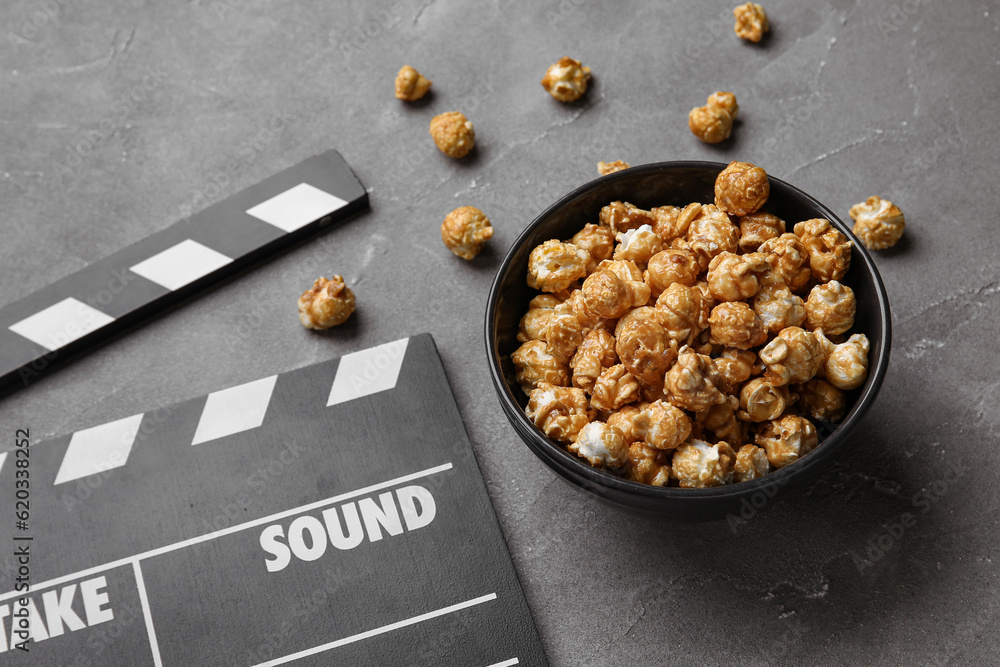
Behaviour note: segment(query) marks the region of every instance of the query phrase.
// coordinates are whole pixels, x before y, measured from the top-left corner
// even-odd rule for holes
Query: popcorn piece
[[[569,443],[574,441],[579,433],[591,420],[591,412],[588,408],[585,393],[581,389],[555,386],[542,382],[531,392],[525,414],[547,437],[560,442]]]
[[[715,205],[724,212],[737,216],[745,216],[755,212],[761,208],[769,197],[770,187],[766,172],[761,168],[746,162],[732,161],[718,176],[715,183]]]
[[[734,30],[738,37],[757,44],[769,30],[769,22],[765,9],[759,4],[748,2],[733,9],[735,20]]]
[[[824,364],[824,347],[815,334],[797,327],[788,327],[780,331],[777,337],[760,350],[759,357],[768,366],[764,378],[777,386],[804,382],[812,378]]]
[[[593,385],[591,404],[594,408],[603,412],[612,412],[618,410],[627,404],[638,401],[640,397],[640,387],[632,374],[627,371],[624,365],[618,364],[603,369]]]
[[[775,468],[781,468],[799,459],[815,448],[818,442],[818,437],[815,427],[808,419],[795,415],[786,415],[780,419],[769,422],[756,436],[756,444],[764,448],[769,462]]]
[[[791,394],[787,386],[778,386],[763,378],[754,378],[741,387],[739,401],[740,409],[737,413],[737,417],[743,421],[756,422],[763,422],[777,419],[781,416],[796,397]]]
[[[768,280],[778,279],[792,291],[797,291],[806,285],[812,276],[809,263],[810,255],[800,238],[793,233],[784,233],[779,236],[763,241],[757,251],[766,256],[773,269],[773,276],[769,276]]]
[[[796,387],[799,397],[797,405],[804,414],[812,420],[832,422],[839,422],[844,416],[846,400],[845,393],[824,380],[814,379]]]
[[[627,169],[632,166],[626,162],[621,160],[619,160],[608,163],[601,161],[596,164],[600,175],[606,175]]]
[[[675,451],[672,461],[673,474],[677,477],[682,488],[701,488],[721,486],[733,482],[733,468],[736,456],[730,445],[725,442],[720,442],[714,445],[702,440],[695,439],[682,445]]]
[[[684,239],[691,222],[701,216],[703,207],[700,203],[694,202],[681,209],[673,206],[654,207],[651,211],[656,219],[656,223],[653,227],[654,231],[664,243],[672,242],[676,239]]]
[[[597,270],[584,281],[582,289],[583,298],[587,309],[600,317],[615,319],[620,317],[633,308],[644,304],[648,301],[650,294],[649,288],[644,283],[628,280],[623,280],[610,270]]]
[[[616,234],[618,243],[613,258],[620,261],[633,261],[639,266],[644,266],[652,256],[661,251],[662,245],[660,238],[654,233],[650,225],[643,225],[637,228]]]
[[[696,283],[701,269],[693,252],[683,248],[668,248],[652,256],[649,260],[643,275],[645,283],[650,287],[651,296],[657,297],[666,289],[675,283],[690,287]]]
[[[601,329],[594,329],[587,332],[581,343],[570,361],[569,367],[572,371],[572,385],[590,393],[594,386],[595,382],[605,369],[615,365],[618,361],[615,349],[615,339],[608,331]]]
[[[818,329],[816,333],[826,354],[825,360],[822,364],[822,372],[828,382],[836,388],[847,391],[860,387],[866,381],[868,368],[868,353],[870,349],[870,342],[864,334],[854,334],[845,343],[835,344],[830,341]]]
[[[686,240],[691,250],[695,255],[701,270],[706,271],[710,262],[714,257],[723,252],[736,252],[739,240],[739,229],[731,223],[728,216],[716,206],[712,205],[702,206],[699,217],[691,221],[687,231]]]
[[[656,224],[656,217],[651,213],[626,202],[615,201],[603,207],[599,214],[600,222],[616,233],[621,233],[647,225],[652,226]]]
[[[583,340],[584,328],[577,315],[573,310],[571,302],[568,300],[555,308],[544,331],[544,338],[553,357],[562,362],[568,361],[573,355]]]
[[[456,158],[463,158],[472,150],[475,144],[475,135],[473,124],[460,112],[448,112],[435,116],[430,122],[430,133],[438,149],[449,157]]]
[[[746,303],[739,301],[721,303],[713,308],[709,318],[710,342],[744,350],[760,345],[766,341],[767,333],[760,320],[755,313]]]
[[[794,227],[794,233],[799,237],[809,256],[809,263],[812,275],[818,282],[827,282],[831,280],[842,280],[850,266],[852,242],[843,234],[834,228],[827,219],[813,219],[797,223]]]
[[[561,302],[558,297],[548,294],[543,294],[535,297],[529,302],[529,309],[520,321],[517,337],[518,342],[524,343],[533,340],[543,339],[545,328],[555,309]]]
[[[748,481],[762,477],[770,472],[771,467],[765,449],[749,444],[741,447],[737,453],[734,468],[734,482],[741,482]]]
[[[606,270],[612,272],[625,282],[642,282],[643,278],[643,273],[633,261],[620,261],[616,260],[603,262],[598,266],[598,270]]]
[[[725,250],[713,258],[709,264],[707,278],[710,292],[718,301],[737,301],[749,299],[756,295],[760,288],[760,278],[772,269],[764,254],[758,253],[751,253],[740,255]]]
[[[635,404],[626,405],[616,412],[612,413],[607,419],[608,426],[613,426],[623,433],[626,441],[630,445],[640,439],[634,432],[634,420],[644,406]]]
[[[740,234],[739,249],[745,252],[757,251],[762,243],[770,239],[778,237],[786,232],[785,222],[773,214],[761,211],[744,216],[739,219]]]
[[[586,91],[591,77],[591,68],[583,67],[580,62],[568,57],[562,57],[559,61],[549,67],[541,82],[542,86],[557,100],[564,103],[577,101]]]
[[[470,206],[463,206],[452,211],[445,219],[441,226],[441,233],[444,244],[457,256],[466,260],[471,260],[477,256],[487,242],[493,235],[493,229],[488,218],[480,209]]]
[[[586,275],[587,265],[591,258],[588,252],[570,243],[564,243],[552,238],[533,249],[529,257],[527,282],[529,287],[548,293],[560,292],[569,288],[572,283]]]
[[[856,309],[856,301],[853,290],[835,279],[830,282],[813,287],[804,306],[805,310],[807,327],[811,330],[819,328],[827,335],[835,335],[845,333],[853,326]]]
[[[728,348],[722,351],[720,356],[714,359],[718,371],[730,386],[734,387],[746,381],[757,372],[762,372],[762,364],[758,363],[757,355],[752,351]]]
[[[318,278],[310,289],[303,293],[298,300],[297,304],[301,323],[306,329],[327,329],[344,323],[355,310],[356,299],[354,293],[348,288],[341,275],[333,275],[329,281],[324,277]]]
[[[617,429],[605,423],[595,421],[589,423],[580,430],[573,443],[566,447],[569,451],[586,460],[594,467],[615,469],[623,467],[628,461],[629,448],[621,432]]]
[[[668,402],[662,400],[658,400],[643,407],[634,420],[633,432],[638,436],[643,438],[646,444],[657,449],[664,450],[676,449],[690,437],[692,428],[690,418],[681,410]]]
[[[546,343],[541,340],[533,340],[521,345],[511,356],[516,369],[516,378],[525,393],[530,395],[532,391],[541,384],[545,384],[557,386],[566,386],[570,384],[570,376],[568,366],[554,357]]]
[[[657,449],[648,445],[644,442],[634,442],[629,447],[628,455],[629,465],[628,473],[631,480],[644,484],[662,487],[668,484],[671,474],[670,464],[673,452]]]
[[[406,101],[415,101],[423,98],[430,88],[432,83],[411,66],[407,65],[400,69],[395,80],[395,94],[396,98]]]
[[[709,96],[707,100],[707,105],[723,109],[729,114],[731,118],[735,120],[738,114],[739,107],[734,92],[717,91]]]
[[[697,412],[696,417],[697,423],[701,424],[704,428],[712,432],[717,440],[725,441],[733,446],[739,446],[745,441],[746,435],[745,424],[737,419],[736,410],[739,406],[739,400],[734,396],[727,396],[727,401],[710,407],[706,410]]]
[[[688,287],[680,283],[674,283],[661,293],[656,302],[656,308],[660,315],[659,319],[668,336],[679,345],[689,345],[697,335],[708,327],[708,317],[710,311],[699,290]]]
[[[600,261],[612,259],[615,239],[615,233],[607,227],[588,223],[584,228],[573,236],[570,242],[574,245],[587,251],[591,257],[587,264],[587,274],[593,273]]]
[[[591,329],[599,328],[611,331],[614,327],[613,321],[601,317],[590,310],[586,305],[585,300],[585,296],[581,288],[572,291],[565,302],[585,331]]]
[[[871,196],[864,202],[852,206],[849,213],[855,224],[852,231],[869,249],[882,250],[893,246],[900,240],[905,228],[905,221],[904,216],[900,209],[890,201],[882,199],[878,196]]]
[[[725,388],[725,380],[718,371],[711,357],[696,353],[692,348],[684,348],[680,352],[675,363],[665,375],[665,385],[672,403],[684,409],[696,412],[706,410],[713,405],[721,404],[727,400],[720,388]]]
[[[781,283],[764,286],[753,300],[753,308],[765,329],[772,333],[777,333],[783,329],[802,325],[807,316],[806,306],[801,298],[795,295]]]
[[[719,143],[729,138],[731,134],[733,120],[731,115],[723,108],[711,105],[706,105],[691,109],[688,120],[689,128],[694,135],[704,142],[712,144]]]
[[[654,386],[662,383],[664,375],[677,356],[677,344],[667,336],[666,332],[659,322],[655,308],[643,307],[633,310],[620,320],[615,331],[617,353],[622,363],[635,378],[644,386]]]

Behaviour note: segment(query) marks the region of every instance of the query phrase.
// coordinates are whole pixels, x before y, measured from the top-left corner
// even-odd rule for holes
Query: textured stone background
[[[0,302],[12,301],[173,222],[231,158],[242,159],[242,168],[223,196],[329,147],[339,148],[371,191],[373,211],[103,348],[0,404],[4,433],[28,425],[36,437],[56,435],[410,334],[429,331],[436,337],[552,665],[723,663],[727,664],[998,663],[994,634],[1000,619],[998,460],[998,236],[996,83],[1000,74],[1000,5],[995,1],[767,2],[774,32],[762,47],[742,43],[731,33],[730,2],[495,1],[353,2],[6,0],[0,10],[5,37],[0,47]],[[671,159],[750,160],[818,197],[845,218],[849,206],[875,192],[895,200],[907,214],[906,242],[876,257],[890,297],[894,322],[893,358],[883,390],[848,451],[809,489],[781,497],[744,524],[658,526],[609,510],[561,482],[529,453],[503,418],[487,375],[481,328],[488,285],[508,244],[545,205],[596,175],[595,162],[620,157],[634,164]],[[316,276],[343,272],[358,295],[360,310],[347,326],[326,336],[308,333],[297,322],[294,301]],[[482,207],[497,229],[491,250],[470,264],[456,259],[441,246],[438,228],[445,213],[462,203]],[[717,148],[698,143],[686,128],[686,112],[716,89],[736,91],[742,110],[734,141]],[[537,85],[547,65],[567,53],[594,68],[595,82],[583,104],[560,106]],[[478,144],[474,156],[457,163],[436,152],[426,131],[432,114],[462,109],[476,125]],[[434,80],[434,97],[407,107],[392,98],[392,78],[408,62]],[[105,129],[77,167],[64,169],[68,148]],[[255,147],[250,143],[277,113],[290,116],[287,129]],[[145,99],[130,106],[121,101],[151,70],[159,75]],[[908,511],[917,523],[893,538],[886,529]]]

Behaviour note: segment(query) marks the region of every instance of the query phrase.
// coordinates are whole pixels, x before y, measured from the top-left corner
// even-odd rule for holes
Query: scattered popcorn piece
[[[548,437],[561,442],[568,443],[573,442],[577,435],[591,420],[591,412],[588,408],[586,396],[583,390],[577,388],[559,387],[543,382],[530,393],[529,401],[525,411],[526,416]]]
[[[810,330],[821,329],[827,335],[838,335],[846,332],[853,326],[856,309],[856,300],[853,290],[837,281],[832,279],[830,282],[818,285],[812,288],[804,305],[805,309],[807,326]]]
[[[516,371],[516,378],[525,393],[529,395],[540,384],[546,384],[556,386],[566,386],[570,384],[570,376],[568,366],[554,357],[546,342],[542,340],[533,340],[523,344],[511,355]]]
[[[771,271],[771,267],[764,254],[758,253],[750,253],[739,255],[728,251],[724,251],[714,257],[709,264],[707,278],[709,289],[715,299],[722,301],[736,301],[749,299],[755,296],[760,289],[760,278]]]
[[[586,92],[591,76],[591,68],[582,66],[580,62],[568,57],[562,57],[559,61],[549,67],[541,82],[542,86],[558,101],[566,103],[576,101]]]
[[[708,327],[709,307],[701,295],[700,291],[676,282],[670,285],[657,299],[655,306],[660,316],[660,321],[668,336],[676,342],[678,346],[689,345],[695,338],[699,334]]]
[[[849,213],[855,224],[852,231],[864,244],[868,249],[881,250],[892,247],[900,240],[905,228],[905,221],[903,213],[895,204],[878,196],[871,196],[864,202],[852,206]]]
[[[822,372],[828,382],[836,388],[847,391],[860,387],[867,378],[868,364],[868,355],[870,348],[870,342],[864,334],[853,334],[846,342],[839,344],[834,344],[825,337],[821,330],[817,330],[816,335],[826,353],[826,358],[822,365]]]
[[[772,267],[773,277],[781,282],[792,291],[798,291],[807,284],[812,276],[810,268],[810,255],[800,238],[792,233],[784,233],[779,236],[766,240],[758,247],[758,252],[766,256]]]
[[[650,287],[652,297],[657,297],[672,284],[679,284],[690,287],[697,283],[700,267],[694,254],[691,250],[684,248],[668,248],[650,257],[643,275],[645,283]]]
[[[629,478],[633,481],[654,486],[664,487],[668,484],[671,474],[670,462],[672,457],[671,452],[654,448],[643,442],[635,442],[630,444],[628,453],[629,467]]]
[[[644,439],[645,443],[654,448],[664,450],[676,449],[690,437],[692,428],[690,418],[681,410],[668,402],[662,400],[658,400],[643,407],[634,420],[633,433]]]
[[[591,403],[592,407],[603,412],[612,412],[620,409],[627,404],[640,400],[640,386],[632,374],[627,371],[625,365],[617,364],[603,369],[593,385]]]
[[[731,118],[735,120],[738,114],[739,106],[734,93],[725,91],[717,91],[709,96],[707,100],[707,105],[723,109],[728,113]]]
[[[813,379],[796,387],[799,397],[797,404],[803,413],[812,420],[832,422],[839,422],[844,416],[846,400],[845,393],[824,380],[820,379]]]
[[[456,158],[463,158],[472,150],[475,144],[475,135],[473,124],[460,112],[448,112],[435,116],[430,122],[430,133],[438,149],[449,157]]]
[[[488,218],[480,209],[470,206],[464,206],[454,210],[446,216],[441,226],[441,233],[444,244],[457,256],[466,260],[474,259],[493,235],[493,229]]]
[[[756,444],[762,447],[766,450],[768,461],[775,468],[781,468],[797,460],[815,448],[818,442],[818,436],[814,425],[806,418],[795,415],[786,415],[780,419],[769,422],[756,436]]]
[[[792,383],[803,383],[813,378],[824,363],[824,347],[815,334],[798,327],[788,327],[781,330],[776,337],[760,350],[759,355],[761,360],[767,367],[765,378],[776,386],[782,386]]]
[[[634,261],[640,268],[644,267],[650,258],[661,251],[662,243],[660,239],[653,231],[651,225],[643,225],[637,228],[616,234],[618,243],[615,249],[613,259],[620,261]]]
[[[739,249],[745,252],[757,251],[762,243],[770,239],[779,237],[786,232],[785,222],[773,214],[761,211],[739,217],[740,236]]]
[[[400,69],[395,80],[395,95],[398,99],[406,101],[416,101],[424,97],[430,88],[432,83],[411,66],[407,65]]]
[[[682,445],[675,451],[672,461],[673,474],[676,475],[682,488],[703,488],[719,486],[733,482],[733,471],[736,455],[729,443],[721,442],[713,445],[702,440],[695,439]]]
[[[576,436],[574,442],[567,447],[569,451],[585,459],[594,467],[615,468],[620,468],[628,462],[629,448],[625,441],[623,434],[617,429],[605,423],[594,421],[583,427]]]
[[[356,299],[354,293],[348,288],[341,275],[333,275],[329,281],[324,277],[318,278],[310,289],[303,293],[297,301],[300,320],[303,326],[308,329],[327,329],[344,323],[355,310]]]
[[[759,210],[766,202],[770,193],[770,184],[765,170],[748,162],[732,161],[718,176],[715,183],[715,205],[724,212],[737,216],[745,216]]]
[[[809,263],[813,278],[821,282],[843,279],[850,265],[852,243],[826,219],[813,219],[797,223],[794,227],[794,232],[800,239],[809,256]]]
[[[733,13],[736,20],[734,30],[737,36],[743,39],[757,44],[769,30],[769,23],[766,11],[760,4],[748,2],[733,9]]]
[[[609,163],[601,161],[596,164],[600,175],[606,175],[627,169],[631,167],[630,163],[620,160]]]
[[[520,320],[517,338],[518,342],[525,343],[531,340],[544,339],[544,332],[549,320],[554,312],[554,308],[563,302],[557,297],[550,294],[542,294],[533,298],[529,303],[529,308],[525,315]]]
[[[704,142],[712,144],[719,143],[731,137],[733,119],[725,109],[717,106],[706,105],[691,109],[688,120],[689,128],[694,135]]]
[[[734,468],[734,482],[748,481],[762,477],[770,472],[771,467],[765,450],[757,446],[748,444],[741,447],[737,453]]]
[[[643,307],[634,309],[619,321],[615,331],[616,343],[616,350],[621,361],[631,374],[644,386],[655,386],[663,383],[664,375],[677,356],[677,345],[666,333],[660,322],[655,308]]]
[[[739,402],[741,409],[736,413],[739,419],[750,422],[761,422],[774,420],[780,418],[790,404],[797,398],[791,394],[787,386],[778,386],[763,378],[754,378],[741,387]]]
[[[555,239],[551,239],[534,248],[529,257],[527,282],[531,288],[550,293],[560,292],[569,288],[572,283],[586,275],[587,265],[591,258],[588,252],[570,243],[564,243]]]
[[[806,306],[801,298],[794,294],[782,283],[764,285],[753,301],[753,308],[765,329],[772,333],[777,333],[785,328],[801,326],[806,320],[807,314]]]
[[[639,208],[627,202],[615,201],[603,207],[599,214],[600,222],[616,233],[621,233],[647,225],[652,226],[656,224],[656,217],[650,212]]]
[[[741,301],[722,302],[713,308],[709,317],[710,341],[715,344],[745,350],[758,346],[765,342],[767,338],[767,332],[758,316],[747,304]]]
[[[591,394],[595,382],[605,369],[615,365],[618,360],[615,350],[615,339],[608,331],[601,329],[593,329],[587,332],[572,358],[569,365],[572,372],[572,385],[582,389]]]
[[[726,395],[719,389],[725,387],[725,380],[718,371],[711,357],[696,353],[692,348],[684,348],[679,353],[676,361],[666,374],[665,383],[671,402],[681,408],[695,412],[706,410],[713,405],[720,404],[726,401]]]
[[[615,242],[615,233],[608,227],[588,223],[585,227],[573,236],[570,241],[574,245],[585,250],[590,254],[591,258],[587,265],[587,274],[592,273],[600,262],[612,258]]]

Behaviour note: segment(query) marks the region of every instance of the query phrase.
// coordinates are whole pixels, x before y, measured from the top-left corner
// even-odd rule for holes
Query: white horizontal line
[[[71,574],[31,585],[29,592],[33,592],[82,578],[187,547],[196,544],[251,528],[352,498],[451,469],[453,466],[451,462],[345,493],[306,505],[281,512],[210,533],[107,563]],[[24,595],[23,592],[13,592],[0,595],[0,602]]]
[[[505,661],[492,664],[486,667],[508,667],[519,664],[519,659],[515,657]]]
[[[493,593],[446,607],[351,636],[256,665],[255,667],[273,667],[339,647],[408,626],[497,599],[497,593]],[[517,664],[508,662],[503,664]]]

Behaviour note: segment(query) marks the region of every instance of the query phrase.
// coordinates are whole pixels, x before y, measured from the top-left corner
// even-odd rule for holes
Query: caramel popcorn
[[[789,327],[779,331],[778,336],[761,349],[759,354],[761,361],[768,367],[764,378],[778,386],[804,382],[812,378],[824,363],[824,347],[815,334],[798,327]]]
[[[773,277],[781,282],[792,291],[798,291],[807,284],[812,276],[809,262],[810,256],[799,237],[792,233],[784,233],[779,236],[763,241],[757,251],[766,256],[772,267]]]
[[[759,210],[769,198],[770,186],[766,172],[761,168],[746,162],[732,161],[718,176],[715,183],[715,205],[726,213],[737,216],[745,216]]]
[[[696,413],[697,423],[714,434],[716,440],[724,441],[734,446],[738,446],[744,442],[746,429],[744,424],[737,419],[736,413],[739,403],[735,396],[728,395],[725,402],[711,406],[707,409]]]
[[[592,388],[591,404],[594,408],[603,412],[613,412],[630,403],[640,400],[640,387],[634,376],[621,363],[603,369]]]
[[[592,273],[601,261],[611,259],[613,254],[615,242],[615,234],[610,228],[589,223],[581,231],[576,233],[570,240],[572,244],[587,251],[591,257],[587,264],[587,274]]]
[[[550,293],[560,292],[569,288],[571,284],[585,276],[588,262],[591,258],[588,252],[570,243],[564,243],[552,238],[533,249],[529,257],[527,282],[531,288]]]
[[[719,486],[733,482],[733,468],[736,456],[730,445],[724,441],[713,445],[702,440],[695,439],[682,445],[675,451],[672,461],[672,470],[682,488],[702,488]]]
[[[797,223],[794,227],[794,233],[799,237],[809,256],[809,263],[813,278],[821,282],[827,282],[831,280],[842,280],[850,265],[852,242],[843,234],[834,228],[827,219],[813,219]]]
[[[573,303],[568,300],[554,308],[543,334],[551,355],[561,362],[566,362],[571,358],[583,340],[584,328],[578,316],[573,310]]]
[[[643,442],[635,442],[630,444],[628,453],[629,467],[628,471],[629,479],[640,483],[662,487],[668,484],[671,474],[670,463],[672,456],[672,452],[654,448]]]
[[[544,294],[534,297],[529,303],[529,309],[520,321],[517,337],[518,342],[525,343],[531,340],[543,339],[545,330],[556,306],[563,302],[557,297],[550,294]]]
[[[577,435],[591,420],[592,414],[588,407],[586,396],[583,390],[577,388],[561,387],[542,382],[530,394],[529,401],[525,411],[527,417],[548,437],[554,440],[566,443],[573,442]]]
[[[737,417],[743,421],[756,422],[762,422],[778,419],[795,400],[787,386],[778,386],[763,378],[754,378],[741,387],[739,402],[740,409],[737,413]]]
[[[735,387],[746,381],[753,375],[763,371],[763,365],[758,363],[756,352],[748,350],[741,350],[734,348],[725,348],[719,357],[715,358],[716,367],[721,375],[731,387]]]
[[[423,98],[430,88],[432,83],[411,66],[407,65],[400,69],[395,80],[395,94],[396,98],[406,101],[415,101]]]
[[[605,369],[616,364],[618,360],[615,350],[615,339],[608,331],[601,329],[593,329],[587,332],[572,358],[569,365],[572,372],[572,385],[590,393],[597,379]]]
[[[756,435],[755,443],[765,449],[769,463],[775,468],[781,468],[797,460],[816,447],[819,439],[814,425],[806,418],[795,415],[786,415],[778,420],[771,421]]]
[[[726,250],[714,257],[709,264],[707,279],[710,291],[715,299],[722,301],[734,301],[750,299],[756,295],[760,288],[760,278],[772,269],[764,254],[758,253],[750,253],[739,255]]]
[[[614,327],[614,321],[601,317],[589,309],[586,305],[585,296],[582,289],[575,289],[570,293],[565,302],[584,330],[599,328],[611,331]]]
[[[691,109],[688,120],[689,128],[694,135],[704,142],[712,144],[719,143],[729,138],[731,134],[733,120],[731,115],[722,107],[710,105],[706,105]]]
[[[766,475],[772,470],[765,450],[757,446],[748,444],[741,447],[737,453],[734,468],[734,481],[738,482],[749,481]]]
[[[658,400],[643,407],[635,417],[633,423],[633,433],[644,440],[648,446],[662,450],[670,450],[675,449],[685,442],[691,434],[691,420],[683,411],[670,403],[662,400]]]
[[[821,331],[816,331],[817,335],[825,352],[825,360],[822,364],[822,370],[826,380],[835,387],[845,391],[855,389],[861,386],[867,378],[868,364],[868,353],[870,349],[870,344],[865,334],[853,334],[846,342],[839,344],[834,344],[823,336]]]
[[[881,250],[894,246],[900,239],[905,229],[905,221],[904,216],[900,209],[890,201],[882,199],[878,196],[872,196],[862,203],[857,204],[851,207],[849,214],[855,222],[853,232],[868,249]]]
[[[748,2],[733,9],[735,20],[734,30],[738,37],[757,44],[769,30],[769,22],[765,9],[759,4]]]
[[[609,270],[599,269],[586,278],[581,289],[586,307],[589,311],[600,317],[614,319],[620,317],[633,308],[645,304],[649,298],[649,288],[639,281],[623,280],[616,274]]]
[[[463,158],[472,150],[475,144],[475,135],[473,124],[460,112],[448,112],[435,116],[430,122],[430,133],[438,149],[449,157],[456,158]]]
[[[344,323],[354,311],[356,301],[354,293],[348,288],[341,275],[333,275],[329,281],[324,277],[318,278],[310,289],[303,293],[298,300],[297,304],[301,323],[306,329],[327,329]]]
[[[786,232],[785,222],[773,214],[761,211],[742,216],[739,220],[740,234],[739,248],[744,252],[750,252],[757,251],[762,243],[770,239],[779,237]]]
[[[542,340],[531,340],[521,345],[511,356],[516,369],[516,378],[525,393],[530,395],[532,391],[542,383],[557,386],[566,386],[570,384],[570,376],[568,367],[565,362],[560,362],[551,352],[546,342]]]
[[[853,291],[848,287],[835,280],[813,287],[805,304],[806,323],[810,330],[821,329],[828,335],[838,335],[846,332],[853,326],[856,309],[856,301]]]
[[[728,400],[720,388],[726,388],[725,382],[711,357],[696,353],[692,348],[684,348],[679,353],[676,361],[666,374],[665,383],[671,402],[681,408],[695,412],[706,410],[713,405],[720,404]]]
[[[640,404],[630,404],[625,406],[608,416],[607,420],[608,426],[613,426],[623,433],[626,441],[630,445],[640,439],[634,432],[634,420],[644,406]]]
[[[617,340],[616,350],[621,361],[632,375],[644,386],[654,386],[663,382],[664,375],[677,356],[677,344],[669,338],[661,324],[654,308],[642,307],[632,311],[618,323],[615,334]]]
[[[668,248],[652,256],[647,263],[643,277],[646,284],[650,289],[652,297],[657,297],[672,284],[679,284],[690,287],[696,283],[701,269],[693,252],[684,248]]]
[[[702,271],[706,271],[712,259],[722,252],[736,252],[738,248],[739,236],[739,229],[731,223],[728,216],[714,205],[706,205],[701,207],[700,216],[690,222],[686,235],[686,240],[690,249],[694,254]]]
[[[593,467],[616,468],[621,468],[628,462],[629,448],[625,441],[623,434],[617,429],[605,423],[594,421],[583,427],[576,436],[574,441],[566,448],[571,452],[587,460]]]
[[[652,226],[656,224],[656,217],[651,213],[626,202],[616,201],[603,207],[599,214],[599,219],[602,224],[608,227],[617,234],[648,225]]]
[[[600,175],[606,175],[627,169],[632,166],[626,162],[621,160],[608,163],[601,161],[596,164]]]
[[[782,283],[763,286],[753,301],[753,308],[765,329],[772,333],[777,333],[783,329],[802,325],[805,321],[807,316],[806,306],[801,298],[795,295]]]
[[[732,119],[736,119],[739,107],[734,92],[718,91],[708,97],[707,101],[707,105],[723,109],[729,114]]]
[[[713,308],[709,317],[710,339],[712,343],[745,350],[760,345],[767,340],[767,332],[757,315],[746,303],[739,301],[722,302]]]
[[[577,100],[586,92],[591,75],[590,67],[583,67],[580,62],[568,57],[562,57],[558,62],[550,66],[540,84],[556,99],[561,102],[573,102]]]
[[[795,387],[799,396],[796,404],[806,417],[817,421],[838,422],[843,418],[845,411],[846,397],[844,392],[823,379],[814,379]]]
[[[680,346],[690,344],[696,336],[708,327],[709,309],[699,290],[688,287],[680,283],[673,283],[658,296],[655,307],[659,313],[659,320],[670,338]]]
[[[654,207],[651,211],[657,221],[653,228],[655,233],[666,243],[670,243],[672,247],[685,247],[680,245],[673,245],[676,239],[684,240],[691,222],[701,216],[703,206],[699,203],[693,202],[681,209],[673,206]]]
[[[633,261],[639,266],[645,266],[650,258],[661,251],[662,245],[660,238],[654,233],[650,225],[643,225],[637,228],[616,234],[618,243],[612,258],[619,261]]]
[[[441,233],[444,244],[457,256],[466,260],[471,260],[477,256],[485,244],[493,235],[493,229],[488,218],[480,209],[470,206],[464,206],[454,210],[447,215],[441,226]]]

